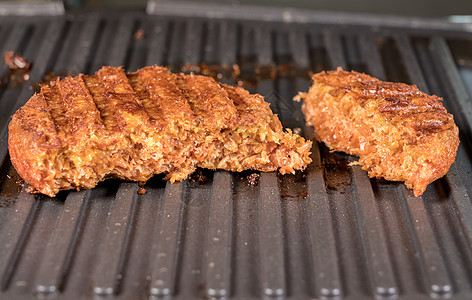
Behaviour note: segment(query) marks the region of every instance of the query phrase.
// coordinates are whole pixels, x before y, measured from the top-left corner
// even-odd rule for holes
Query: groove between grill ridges
[[[206,294],[209,298],[214,297],[228,297],[231,292],[231,288],[230,284],[232,252],[231,236],[232,232],[232,205],[233,197],[232,176],[229,172],[223,171],[217,171],[214,175],[210,208],[206,246],[206,284],[205,286]]]
[[[60,292],[63,286],[65,274],[69,273],[69,268],[75,252],[88,201],[90,194],[90,190],[73,193],[69,193],[66,199],[58,222],[51,237],[50,238],[40,265],[36,282],[34,285],[35,292],[44,296],[55,293]]]
[[[93,291],[95,295],[104,296],[114,294],[119,288],[119,282],[124,274],[122,274],[129,244],[131,228],[133,224],[136,206],[136,202],[138,185],[135,183],[121,183],[116,195],[115,202],[108,220],[103,246],[100,248],[98,263],[92,276],[93,284]]]
[[[310,223],[309,227],[310,231],[315,275],[313,284],[317,289],[317,296],[322,297],[333,298],[342,296],[343,290],[339,273],[339,263],[336,251],[336,245],[333,230],[333,222],[331,216],[326,188],[321,169],[321,161],[319,147],[318,143],[314,143],[312,150],[313,165],[307,176],[307,199],[309,207],[308,211]],[[308,135],[313,133],[313,127],[309,128],[305,126],[305,131]],[[321,248],[320,245],[326,245]]]
[[[406,215],[413,243],[419,254],[419,264],[424,276],[423,280],[425,285],[426,290],[432,298],[449,298],[452,294],[452,284],[445,267],[445,264],[441,255],[440,250],[435,239],[426,214],[426,207],[424,206],[422,197],[416,197],[402,185],[400,188],[404,203],[404,208]]]
[[[6,234],[7,243],[2,245],[7,247],[6,252],[1,255],[0,260],[0,293],[8,288],[15,265],[21,253],[29,231],[30,231],[33,219],[39,204],[39,200],[34,197],[34,195],[27,193],[25,188],[23,188],[18,198],[21,203],[16,205],[15,216],[10,218],[9,223],[6,228],[8,228]]]
[[[184,207],[184,199],[186,182],[178,182],[173,184],[167,182],[165,191],[164,202],[162,212],[159,217],[160,218],[156,252],[151,273],[151,279],[149,291],[150,295],[161,297],[173,295],[175,286],[178,263],[178,256],[180,252],[180,247],[179,247],[181,231],[182,218]]]

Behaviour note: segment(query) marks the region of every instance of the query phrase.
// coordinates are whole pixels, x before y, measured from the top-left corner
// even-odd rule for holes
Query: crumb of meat
[[[19,54],[12,51],[8,51],[4,54],[4,58],[5,62],[10,69],[15,69],[13,70],[20,69],[29,69],[31,65],[32,64]]]
[[[142,29],[138,29],[134,34],[134,39],[136,40],[140,40],[144,38],[144,30]]]
[[[248,177],[247,175],[248,184],[251,186],[255,186],[259,183],[260,175],[257,173],[251,173]]]
[[[295,96],[294,96],[293,100],[297,102],[299,102],[303,100],[303,98],[305,98],[307,94],[306,92],[300,92]]]
[[[144,195],[146,193],[146,189],[140,187],[137,191],[137,194],[140,195]]]
[[[7,51],[4,55],[4,60],[8,68],[8,75],[4,79],[7,83],[7,88],[16,88],[22,84],[30,79],[31,66],[32,64],[19,54],[12,51]]]

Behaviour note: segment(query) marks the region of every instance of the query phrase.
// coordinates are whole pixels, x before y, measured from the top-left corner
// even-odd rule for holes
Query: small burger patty
[[[365,74],[338,70],[313,74],[313,84],[307,93],[301,93],[296,99],[304,98],[302,108],[307,124],[314,127],[316,140],[324,142],[332,151],[340,151],[359,156],[359,163],[369,176],[396,181],[405,181],[406,186],[414,191],[415,196],[422,195],[428,184],[445,175],[454,161],[459,143],[458,129],[454,122],[452,115],[448,113],[441,103],[442,99],[436,96],[430,96],[418,90],[416,86],[400,83],[384,82]]]
[[[219,83],[209,77],[194,75],[174,74],[162,67],[155,66],[143,68],[133,73],[125,73],[121,68],[104,67],[93,75],[81,75],[58,80],[45,86],[14,114],[9,125],[9,150],[12,163],[19,174],[30,186],[30,191],[53,196],[61,190],[92,188],[104,179],[111,177],[135,181],[145,181],[155,174],[164,173],[171,182],[180,181],[188,177],[197,167],[235,171],[250,169],[262,171],[278,171],[284,174],[304,169],[311,161],[309,157],[311,142],[288,130],[284,131],[278,118],[272,112],[262,96],[249,93],[244,89]]]

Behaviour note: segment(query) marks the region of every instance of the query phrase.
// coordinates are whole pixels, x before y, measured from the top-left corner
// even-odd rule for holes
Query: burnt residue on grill
[[[278,172],[278,182],[280,193],[280,198],[285,201],[301,201],[306,198],[307,194],[306,177],[306,172],[297,171],[295,174],[282,175]]]
[[[14,206],[17,200],[15,197],[10,197],[0,196],[0,208],[6,208]]]
[[[242,64],[234,64],[230,66],[226,65],[201,63],[197,65],[190,64],[165,66],[171,71],[175,73],[181,72],[187,74],[192,73],[200,75],[210,76],[217,81],[227,80],[232,82],[236,85],[246,88],[251,87],[255,87],[260,81],[267,80],[274,80],[277,78],[301,78],[309,81],[314,72],[307,68],[301,68],[292,63],[276,65],[264,65],[258,64],[247,58],[241,58]],[[75,76],[79,73],[75,70],[64,70],[58,74],[51,72],[46,72],[40,81],[32,83],[33,92],[39,92],[42,85],[46,85],[55,80],[64,78],[68,76]],[[139,30],[135,33],[138,37],[145,34]]]
[[[213,78],[218,81],[225,79],[231,81],[236,85],[244,87],[255,87],[260,81],[267,80],[273,80],[280,77],[289,78],[301,78],[309,80],[313,74],[313,72],[307,68],[301,68],[292,63],[281,64],[277,65],[263,65],[256,63],[254,59],[245,56],[238,59],[239,63],[231,65],[209,64],[202,63],[197,65],[189,64],[167,66],[173,72],[193,73],[212,77]]]
[[[203,186],[207,184],[211,178],[212,174],[211,173],[213,172],[207,169],[197,168],[195,172],[192,173],[189,177],[189,182],[195,184],[193,185]]]
[[[7,207],[14,205],[18,196],[22,189],[24,184],[24,181],[12,166],[8,171],[2,178],[0,182],[0,208]]]
[[[349,164],[348,157],[346,154],[335,152],[330,153],[328,148],[323,145],[320,149],[322,157],[322,165],[323,175],[327,191],[337,191],[344,187],[351,185],[351,178],[349,172]]]

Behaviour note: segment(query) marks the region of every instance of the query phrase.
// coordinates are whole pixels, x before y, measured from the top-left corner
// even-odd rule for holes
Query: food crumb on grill
[[[4,57],[5,62],[9,68],[14,70],[21,69],[29,69],[32,63],[28,61],[23,57],[19,54],[12,51],[9,51],[5,52]]]
[[[144,38],[144,30],[142,29],[138,29],[134,34],[134,39],[136,40],[140,40]]]
[[[296,134],[300,135],[301,133],[301,128],[297,127],[295,128],[293,128],[293,133]]]
[[[248,176],[247,175],[248,184],[251,186],[255,186],[259,183],[260,175],[257,173],[253,173]]]
[[[146,193],[146,189],[145,189],[141,187],[140,187],[137,192],[138,195],[144,195]]]
[[[24,58],[19,54],[12,51],[7,51],[4,55],[4,59],[5,63],[8,67],[8,73],[2,78],[2,82],[6,84],[7,88],[16,88],[25,82],[29,80],[30,76],[31,69],[32,63]]]

